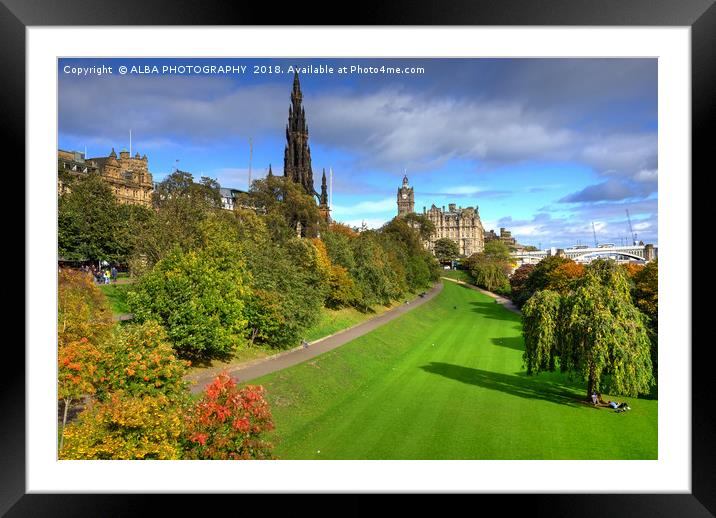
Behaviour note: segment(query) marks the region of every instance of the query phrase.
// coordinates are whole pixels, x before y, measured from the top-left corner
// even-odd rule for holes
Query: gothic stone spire
[[[298,74],[295,72],[293,87],[291,95],[291,105],[289,109],[289,117],[286,132],[287,143],[285,148],[284,165],[284,176],[301,185],[308,194],[318,196],[314,188],[310,152],[308,144],[308,128],[306,122],[305,113],[302,103],[302,94]]]
[[[319,211],[323,216],[326,221],[329,221],[330,213],[330,208],[328,204],[328,194],[327,185],[326,181],[325,168],[323,170],[321,188],[321,193],[319,199]]]

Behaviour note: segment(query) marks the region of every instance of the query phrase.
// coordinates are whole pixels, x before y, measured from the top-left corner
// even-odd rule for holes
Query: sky
[[[177,168],[195,175],[213,177],[224,187],[247,190],[250,164],[253,179],[265,176],[270,163],[275,174],[281,174],[294,67],[298,68],[308,127],[315,187],[319,192],[322,169],[333,171],[332,218],[350,225],[377,228],[397,215],[396,194],[405,173],[415,191],[415,210],[450,204],[477,207],[486,231],[506,227],[521,244],[545,248],[594,243],[594,232],[599,243],[629,244],[631,240],[627,209],[638,240],[658,245],[657,59],[226,59],[97,59],[59,59],[58,147],[98,157],[130,147],[129,130],[132,134],[132,153],[146,154],[155,181],[160,181]]]

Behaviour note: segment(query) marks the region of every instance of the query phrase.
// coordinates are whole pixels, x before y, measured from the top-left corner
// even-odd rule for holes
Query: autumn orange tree
[[[178,359],[162,328],[154,321],[144,323],[117,326],[94,347],[97,368],[92,381],[92,401],[75,422],[66,426],[64,447],[60,451],[60,459],[174,459],[181,458],[184,417],[188,403],[188,393],[183,377],[189,363]]]
[[[84,397],[95,393],[98,379],[98,369],[102,359],[102,355],[97,344],[109,331],[113,324],[109,307],[105,296],[94,284],[90,275],[84,272],[62,269],[58,276],[58,398],[63,404],[63,418],[60,439],[60,451],[64,445],[64,434],[68,413],[73,403],[77,403]]]
[[[250,385],[238,389],[234,380],[224,371],[206,388],[201,399],[190,411],[187,416],[185,458],[192,459],[234,460],[241,459],[272,459],[272,445],[263,438],[265,432],[272,430],[274,426],[269,405],[265,399],[263,387]]]

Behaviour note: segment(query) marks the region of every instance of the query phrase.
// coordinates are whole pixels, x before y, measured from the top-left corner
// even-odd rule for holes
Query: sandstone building
[[[148,169],[148,160],[146,155],[140,157],[138,152],[133,158],[128,151],[122,150],[118,156],[113,148],[108,157],[85,158],[83,153],[58,150],[58,195],[70,191],[71,178],[92,173],[97,173],[109,184],[115,196],[120,203],[142,205],[148,207],[152,206],[153,183],[151,174]]]
[[[476,206],[463,208],[451,203],[446,211],[444,206],[440,209],[433,204],[429,210],[423,207],[423,215],[435,225],[435,231],[428,241],[424,241],[425,248],[433,252],[435,242],[442,238],[447,238],[457,243],[461,255],[467,256],[484,251],[485,232]],[[402,185],[398,190],[397,197],[398,215],[403,216],[414,212],[414,188],[409,185],[407,175],[403,179]]]
[[[461,255],[468,257],[473,254],[484,251],[484,230],[477,207],[469,207],[463,208],[451,203],[446,211],[444,206],[440,209],[433,204],[429,210],[423,209],[423,213],[435,226],[436,231],[426,245],[427,250],[433,251],[435,241],[442,238],[447,238],[457,243]]]

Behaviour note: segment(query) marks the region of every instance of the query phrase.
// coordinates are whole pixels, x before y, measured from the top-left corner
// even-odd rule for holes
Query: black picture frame
[[[360,2],[353,11],[332,12],[325,7],[297,4],[285,9],[268,2],[259,5],[237,2],[174,0],[125,0],[121,2],[109,0],[54,1],[46,0],[0,0],[0,108],[5,148],[13,150],[13,168],[24,170],[25,128],[25,30],[27,26],[194,25],[434,25],[526,25],[611,26],[687,26],[691,28],[692,58],[692,169],[705,177],[716,116],[716,7],[713,0],[459,0],[448,4],[424,1]],[[708,389],[712,375],[708,358],[711,341],[704,341],[699,348],[688,344],[677,344],[692,354],[692,492],[688,494],[661,494],[479,495],[484,501],[499,499],[498,505],[525,508],[528,512],[553,516],[673,516],[690,517],[713,516],[716,512],[716,466],[713,391]],[[173,509],[186,509],[186,495],[155,496],[121,494],[113,495],[25,494],[25,395],[24,354],[14,342],[16,359],[6,360],[0,406],[3,410],[0,431],[0,514],[10,516],[103,516],[148,514],[147,500],[161,499],[167,515]],[[340,514],[365,514],[377,506],[371,496],[353,496]],[[237,500],[211,495],[214,505],[235,505]],[[692,316],[705,312],[691,299]],[[693,218],[692,236],[699,236],[699,221]],[[424,510],[429,509],[420,497],[413,499]],[[316,509],[312,503],[313,514],[322,514],[327,510]],[[698,176],[691,173],[692,188]],[[333,15],[329,21],[321,18],[327,14]],[[683,280],[691,285],[691,277]]]

